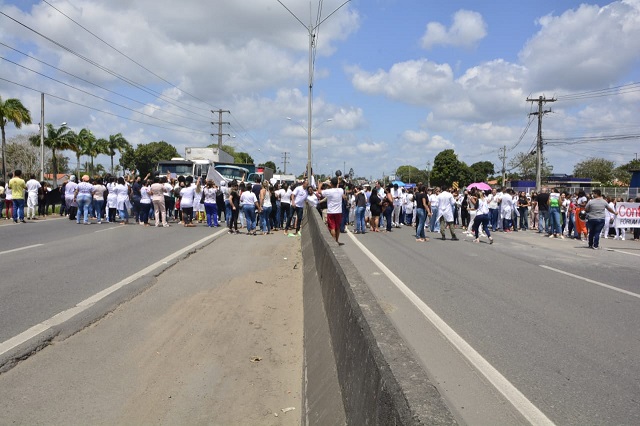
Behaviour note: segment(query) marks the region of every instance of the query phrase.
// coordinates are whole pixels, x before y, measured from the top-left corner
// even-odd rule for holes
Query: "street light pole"
[[[308,97],[308,135],[307,158],[307,178],[310,184],[311,182],[311,168],[312,123],[312,113],[313,67],[313,50],[314,46],[315,32],[319,27],[323,23],[330,17],[349,2],[351,0],[347,0],[338,7],[326,17],[322,21],[321,19],[314,28],[312,21],[312,12],[311,1],[310,4],[310,20],[308,26],[303,23],[287,6],[283,4],[281,0],[276,0],[308,31],[309,37],[309,56]]]

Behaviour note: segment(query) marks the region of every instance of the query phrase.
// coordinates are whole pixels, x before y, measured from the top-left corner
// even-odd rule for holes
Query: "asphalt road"
[[[156,269],[162,271],[165,258],[175,252],[197,242],[221,229],[202,226],[188,229],[174,224],[168,228],[143,227],[139,225],[93,224],[89,226],[81,225],[58,216],[51,216],[44,220],[29,221],[25,224],[14,224],[10,221],[1,220],[0,228],[0,344],[58,314],[73,308],[81,302],[150,266],[160,262]],[[125,288],[121,292],[127,293],[129,289]],[[144,275],[153,275],[153,270]]]
[[[532,424],[554,423],[560,425],[640,425],[640,299],[640,244],[632,241],[601,240],[602,250],[589,250],[585,243],[573,240],[549,239],[531,231],[507,234],[494,234],[495,244],[489,245],[487,239],[478,245],[458,230],[461,241],[439,240],[439,234],[428,233],[431,242],[416,243],[412,229],[404,227],[391,232],[343,236],[343,247],[407,342],[418,356],[461,423],[474,424]],[[446,324],[434,325],[440,319]]]

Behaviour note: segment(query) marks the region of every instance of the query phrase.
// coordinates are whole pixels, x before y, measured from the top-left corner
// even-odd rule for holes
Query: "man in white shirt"
[[[338,188],[338,178],[334,176],[331,180],[331,189],[326,189],[321,191],[322,195],[327,201],[327,224],[331,234],[339,245],[343,245],[339,242],[340,228],[342,221],[342,201],[345,196],[343,188]]]
[[[458,239],[455,233],[454,226],[454,212],[455,199],[451,193],[451,189],[447,190],[443,190],[438,196],[438,215],[440,226],[441,239],[446,241],[445,232],[446,227],[448,226],[451,236],[451,240],[457,241]]]
[[[308,196],[307,188],[309,183],[305,180],[302,184],[298,185],[291,193],[291,204],[295,210],[296,218],[296,235],[300,235],[300,229],[303,216],[305,202]],[[285,233],[289,233],[288,232],[290,225],[291,218],[289,218],[286,226]]]
[[[31,174],[30,179],[26,182],[27,198],[27,211],[26,218],[32,220],[36,219],[36,212],[38,204],[38,193],[42,185],[35,179],[35,175]]]

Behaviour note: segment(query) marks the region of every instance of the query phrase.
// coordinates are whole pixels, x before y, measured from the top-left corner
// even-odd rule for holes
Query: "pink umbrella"
[[[483,191],[491,190],[492,189],[491,186],[486,183],[482,182],[478,182],[468,185],[467,190],[469,190],[473,188],[476,188]]]

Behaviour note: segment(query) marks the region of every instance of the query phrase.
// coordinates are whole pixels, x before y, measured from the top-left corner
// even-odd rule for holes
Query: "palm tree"
[[[53,184],[54,188],[57,187],[57,178],[59,170],[58,167],[58,159],[56,151],[59,151],[71,149],[70,135],[74,133],[64,124],[57,128],[54,127],[51,123],[47,123],[45,127],[46,129],[46,136],[44,140],[44,145],[52,151],[52,162]],[[36,146],[40,146],[40,135],[35,135],[30,138],[32,145]]]
[[[84,145],[84,150],[83,154],[90,156],[90,166],[89,173],[93,178],[94,172],[94,158],[101,154],[107,154],[106,145],[107,142],[105,138],[98,139],[93,135],[91,131],[87,130],[87,134],[80,133],[81,137],[84,138],[83,147]]]
[[[82,148],[80,139],[77,133],[73,132],[74,131],[69,131],[67,135],[68,140],[69,144],[69,149],[75,152],[76,156],[76,178],[79,174],[80,166],[80,159],[82,152]]]
[[[17,129],[22,128],[22,124],[31,124],[31,118],[29,110],[17,99],[13,98],[3,101],[0,96],[0,127],[2,139],[2,157],[3,179],[6,182],[6,143],[5,126],[9,123],[13,123]]]
[[[107,150],[106,154],[110,156],[111,162],[111,174],[114,174],[115,169],[114,168],[113,158],[118,150],[121,154],[123,150],[130,146],[129,142],[123,137],[121,133],[117,133],[117,134],[109,136],[109,140],[107,142]]]

